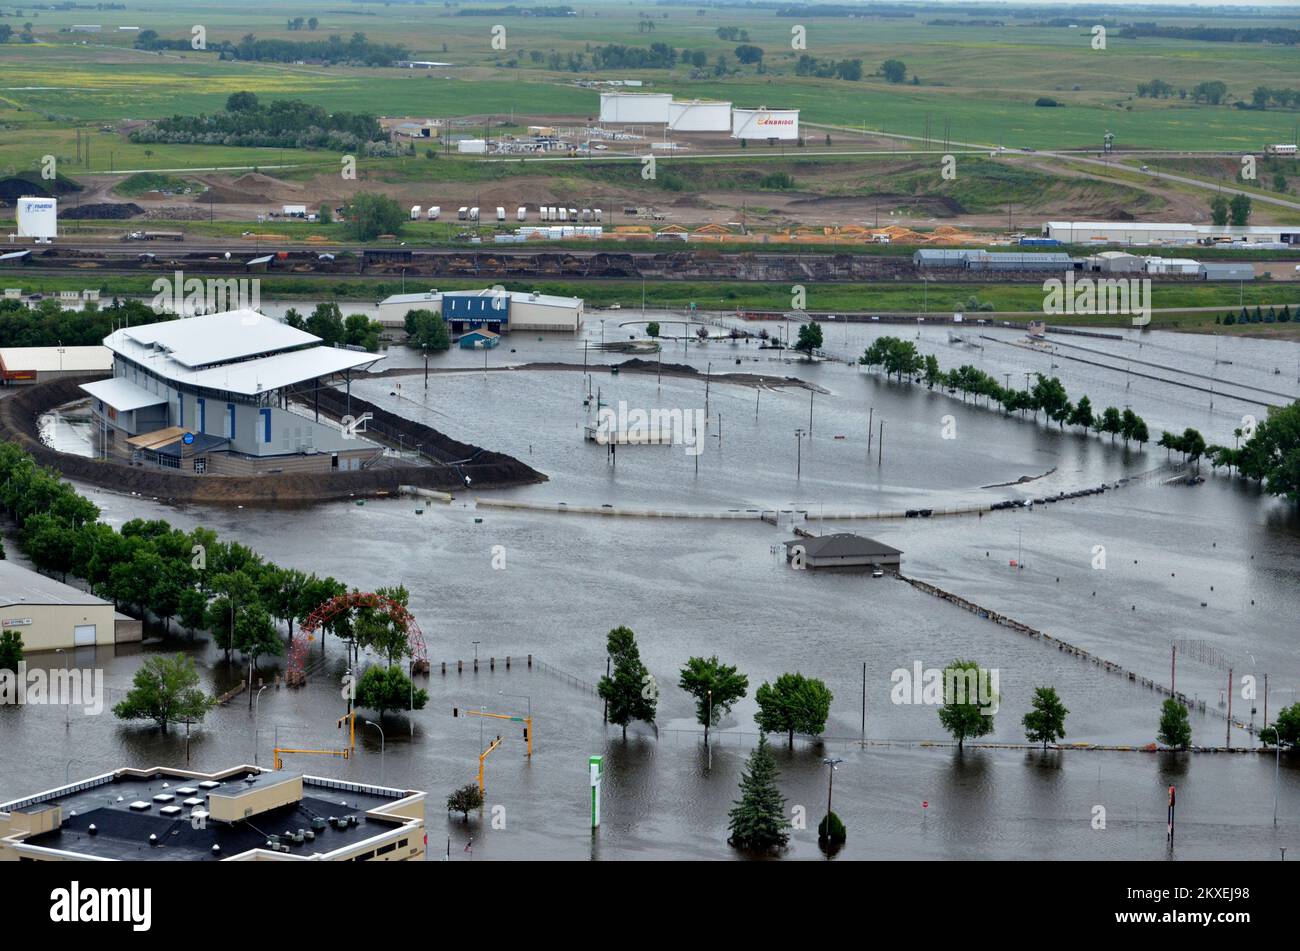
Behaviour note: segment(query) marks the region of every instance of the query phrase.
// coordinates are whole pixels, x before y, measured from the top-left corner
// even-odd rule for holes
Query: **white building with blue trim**
[[[350,395],[351,380],[383,357],[347,348],[321,346],[320,338],[249,309],[170,320],[117,330],[103,340],[113,356],[112,377],[81,385],[90,398],[102,452],[129,456],[132,461],[201,473],[241,475],[269,472],[300,472],[360,469],[383,453],[381,447],[357,434],[362,429],[321,420],[314,403],[320,389],[342,382]]]

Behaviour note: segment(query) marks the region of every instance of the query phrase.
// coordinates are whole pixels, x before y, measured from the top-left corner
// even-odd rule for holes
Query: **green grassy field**
[[[249,88],[264,97],[296,97],[334,109],[424,116],[595,115],[599,94],[572,85],[578,79],[637,77],[676,94],[803,109],[803,121],[923,136],[928,125],[931,139],[1049,148],[1096,147],[1109,129],[1120,147],[1257,150],[1270,141],[1293,141],[1298,115],[1294,110],[1255,111],[1135,97],[1136,84],[1158,77],[1180,88],[1219,78],[1236,98],[1248,98],[1255,85],[1295,86],[1295,49],[1257,44],[1124,39],[1112,33],[1105,51],[1090,49],[1088,31],[1032,25],[1034,18],[1005,15],[1007,26],[929,26],[932,9],[907,19],[782,18],[769,9],[715,8],[703,15],[692,5],[653,7],[654,31],[639,29],[645,10],[637,4],[582,3],[573,18],[457,16],[459,8],[408,4],[355,4],[356,9],[322,11],[305,0],[279,0],[272,4],[235,0],[219,4],[199,2],[148,10],[97,11],[105,33],[85,35],[57,32],[87,17],[79,10],[43,10],[33,21],[37,44],[8,43],[0,56],[0,123],[8,127],[0,145],[0,164],[22,164],[57,147],[64,154],[71,122],[94,124],[218,110],[231,92]],[[452,62],[452,67],[425,71],[217,61],[212,52],[150,54],[129,49],[130,35],[114,31],[121,24],[146,25],[171,38],[188,37],[192,24],[203,24],[212,43],[253,33],[260,38],[313,39],[363,32],[373,41],[405,44],[415,58]],[[655,41],[708,54],[710,64],[722,53],[737,70],[734,47],[716,36],[718,26],[738,26],[765,52],[765,74],[750,66],[724,78],[691,79],[689,69],[561,73],[533,63],[531,51],[588,54],[590,46],[608,43],[645,47]],[[870,74],[857,82],[795,77],[789,29],[796,21],[807,28],[807,53],[823,59],[861,58],[868,75],[886,58],[902,59],[921,85],[891,85]],[[95,150],[94,169],[109,167],[105,148],[130,167],[165,168],[192,165],[269,164],[268,150],[158,146],[146,157],[119,142]],[[317,14],[322,22],[314,34],[286,30],[286,19]],[[498,23],[506,28],[507,49],[493,50],[489,30]],[[1064,108],[1035,108],[1038,96],[1055,97]]]

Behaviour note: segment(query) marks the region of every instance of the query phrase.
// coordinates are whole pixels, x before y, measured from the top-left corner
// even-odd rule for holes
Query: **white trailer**
[[[478,222],[480,219],[480,208],[477,206],[472,206],[469,211],[469,220]]]
[[[419,220],[422,212],[422,207],[419,205],[413,205],[410,210],[410,220]]]
[[[499,222],[504,222],[506,219],[506,214],[504,206],[497,206],[496,211],[496,220]]]
[[[458,208],[458,220],[463,221],[468,220],[468,209],[465,205]]]
[[[558,220],[563,221],[568,221],[568,213],[566,208],[560,207],[558,210]]]
[[[594,220],[598,223],[602,221],[603,212],[599,207],[594,210]]]
[[[516,214],[517,221],[525,221],[527,217],[527,210],[526,206],[518,206]]]
[[[579,214],[578,209],[574,208],[569,208],[568,211],[569,216],[569,220],[574,221],[579,221]]]
[[[441,210],[439,206],[429,206],[427,213],[427,217],[430,221],[439,219]]]

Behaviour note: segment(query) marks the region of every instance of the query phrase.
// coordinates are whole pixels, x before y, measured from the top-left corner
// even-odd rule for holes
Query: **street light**
[[[833,775],[838,765],[844,761],[840,758],[835,758],[823,757],[823,763],[829,767],[828,774],[828,793],[827,816],[827,835],[828,839],[830,835],[830,822],[833,782]]]
[[[381,786],[384,782],[385,742],[384,732],[380,726],[376,723],[367,719],[364,721],[365,725],[374,727],[380,732],[381,738]]]
[[[65,676],[63,682],[65,686],[69,683],[68,672],[68,657],[67,653],[64,649],[60,648],[55,652],[64,655],[64,662]],[[70,697],[65,697],[65,730],[70,730]]]
[[[265,684],[258,689],[254,699],[254,716],[255,722],[254,745],[254,765],[258,766],[258,750],[259,734],[258,727],[260,708],[260,694],[269,687],[269,684]]]
[[[804,435],[804,431],[801,427],[795,430],[797,442],[797,480],[801,478],[801,451],[802,439]]]

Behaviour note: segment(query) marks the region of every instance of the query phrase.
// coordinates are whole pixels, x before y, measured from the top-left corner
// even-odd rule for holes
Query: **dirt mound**
[[[233,187],[243,190],[256,189],[280,189],[285,188],[294,189],[294,187],[285,182],[264,174],[255,172],[250,172],[241,176],[230,183]]]
[[[88,219],[126,219],[135,217],[144,213],[144,208],[134,203],[126,202],[124,203],[94,203],[80,205],[62,210],[58,216],[63,219],[73,220]]]

